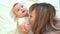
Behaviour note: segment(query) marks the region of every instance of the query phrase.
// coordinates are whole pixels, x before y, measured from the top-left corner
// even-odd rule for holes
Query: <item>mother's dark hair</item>
[[[48,22],[48,24],[53,23],[54,17],[55,19],[56,12],[55,8],[53,8],[55,7],[50,4],[46,3],[36,3],[32,5],[29,10],[31,14],[32,13],[34,9],[35,11],[36,17],[35,22],[32,28],[33,33],[36,34],[43,34],[44,27],[45,29]]]

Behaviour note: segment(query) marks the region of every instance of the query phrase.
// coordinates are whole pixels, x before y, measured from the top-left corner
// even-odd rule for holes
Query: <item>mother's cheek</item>
[[[33,23],[33,19],[31,18],[29,20],[32,27]]]

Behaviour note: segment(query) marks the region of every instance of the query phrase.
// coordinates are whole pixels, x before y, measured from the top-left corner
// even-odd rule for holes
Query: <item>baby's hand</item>
[[[22,34],[27,33],[28,33],[30,29],[30,25],[28,24],[22,24],[19,26],[18,27],[19,32],[24,33]]]

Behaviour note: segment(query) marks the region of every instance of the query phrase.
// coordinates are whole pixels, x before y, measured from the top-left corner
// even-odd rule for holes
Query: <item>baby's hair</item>
[[[15,15],[13,11],[13,8],[18,4],[20,3],[15,3],[12,8],[12,13],[14,14],[13,17]]]
[[[12,6],[14,7],[19,3],[16,3]]]
[[[14,12],[13,13],[13,8],[18,4],[20,3],[15,3],[12,7],[12,8],[10,13],[12,18],[14,18],[14,20],[15,22],[17,18]]]

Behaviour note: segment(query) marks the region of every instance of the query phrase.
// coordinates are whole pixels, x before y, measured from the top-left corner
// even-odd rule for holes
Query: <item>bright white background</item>
[[[56,15],[59,19],[60,17],[60,9],[59,0],[0,0],[0,34],[8,34],[9,31],[16,29],[16,25],[11,17],[10,13],[12,8],[13,4],[17,2],[23,3],[27,8],[29,8],[31,4],[38,2],[39,3],[44,2],[52,4],[56,9],[57,13]]]

